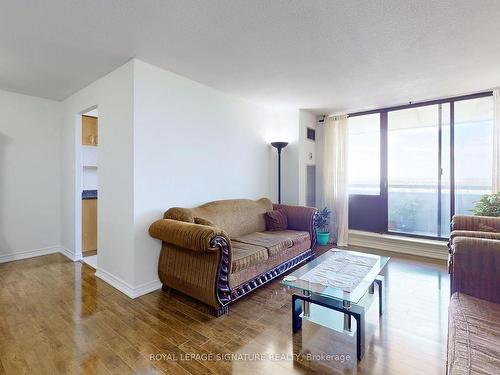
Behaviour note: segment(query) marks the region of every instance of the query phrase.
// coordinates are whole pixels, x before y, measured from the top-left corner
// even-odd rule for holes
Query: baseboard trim
[[[157,290],[161,289],[162,285],[162,284],[159,279],[158,280],[154,280],[150,282],[146,283],[143,284],[135,288],[134,289],[134,297],[131,298],[136,298],[150,293]]]
[[[0,255],[0,263],[3,263],[31,258],[56,253],[60,251],[60,247],[56,246],[51,246],[53,247],[48,247],[37,249],[21,251],[15,253],[7,254]]]
[[[146,294],[150,293],[161,288],[162,284],[159,280],[155,280],[141,285],[137,287],[134,287],[128,283],[99,267],[96,271],[95,276],[99,278],[113,287],[123,293],[130,298],[134,299]]]
[[[80,254],[76,254],[74,253],[70,250],[66,248],[62,247],[60,247],[59,250],[60,253],[68,258],[73,261],[78,261],[82,259],[83,257],[81,253]]]
[[[374,233],[354,230],[349,230],[349,234],[348,239],[349,245],[375,249],[418,256],[445,260],[448,259],[448,252],[446,242],[442,241],[415,238],[400,236]]]

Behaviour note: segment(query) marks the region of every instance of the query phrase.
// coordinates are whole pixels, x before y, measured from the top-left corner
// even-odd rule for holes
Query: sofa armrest
[[[216,237],[223,236],[229,245],[230,240],[223,230],[208,226],[168,219],[162,219],[156,221],[150,226],[149,231],[150,236],[161,240],[164,242],[184,248],[199,252],[210,252],[217,251],[218,247],[214,241]]]
[[[317,208],[302,206],[298,206],[279,204],[273,204],[273,210],[283,210],[286,214],[289,228],[294,230],[309,231],[312,239],[314,233],[313,222],[314,216],[317,212]]]
[[[471,215],[454,215],[452,221],[452,231],[462,230],[471,231],[483,231],[480,226],[486,226],[494,229],[498,232],[500,232],[500,217],[473,216]]]
[[[462,237],[456,237],[452,246],[452,258],[451,293],[460,292],[479,298],[495,302],[500,303],[500,241],[491,239],[486,239]]]

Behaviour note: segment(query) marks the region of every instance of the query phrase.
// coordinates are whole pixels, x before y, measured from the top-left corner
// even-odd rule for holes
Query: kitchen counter
[[[82,200],[93,199],[97,199],[97,190],[83,190],[82,193]]]

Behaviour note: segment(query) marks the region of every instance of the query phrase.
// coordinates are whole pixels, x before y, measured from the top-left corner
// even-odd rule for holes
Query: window
[[[348,166],[349,190],[349,194],[375,195],[380,195],[380,114],[376,114],[366,115],[349,118],[349,143],[348,147],[349,151]]]
[[[493,102],[491,97],[484,97],[471,100],[456,101],[454,110],[455,114],[454,134],[455,142],[455,214],[470,215],[474,202],[478,201],[481,196],[492,192],[493,150]]]
[[[377,232],[395,233],[436,238],[446,238],[450,232],[450,219],[455,214],[470,214],[475,202],[483,195],[492,192],[493,154],[493,101],[491,92],[477,94],[383,109],[349,115],[349,228]]]

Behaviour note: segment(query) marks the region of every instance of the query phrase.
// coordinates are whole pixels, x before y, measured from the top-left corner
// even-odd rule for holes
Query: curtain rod
[[[384,107],[377,109],[363,111],[353,112],[348,114],[349,117],[377,113],[384,111],[389,111],[398,110],[417,107],[421,106],[439,104],[450,102],[477,98],[489,96],[493,95],[493,90],[488,90],[490,91],[486,91],[470,94],[431,100],[419,101],[415,102],[409,101],[408,104],[393,106]]]
[[[393,106],[383,107],[375,109],[360,111],[353,112],[344,114],[334,114],[324,115],[322,120],[318,120],[321,124],[325,119],[334,117],[347,116],[347,117],[365,115],[377,113],[384,111],[389,111],[422,106],[426,105],[439,104],[447,102],[471,99],[489,96],[493,95],[493,90],[489,90],[471,94],[449,97],[438,99],[429,100],[414,102],[410,101],[408,104]]]

